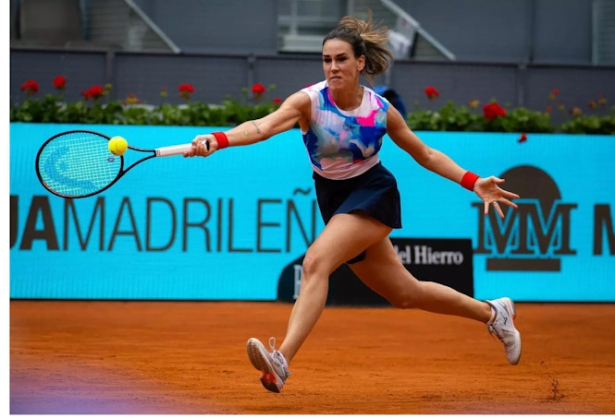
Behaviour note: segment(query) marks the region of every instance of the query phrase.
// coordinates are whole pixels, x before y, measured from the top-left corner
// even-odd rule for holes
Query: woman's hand
[[[206,157],[210,155],[218,149],[217,139],[211,134],[205,135],[198,135],[194,138],[192,142],[192,146],[191,150],[183,154],[184,157],[190,157],[199,156]]]
[[[489,207],[492,203],[500,218],[504,218],[504,214],[499,203],[502,203],[516,209],[518,206],[509,199],[518,199],[519,195],[507,191],[500,188],[499,185],[505,182],[505,180],[492,176],[485,178],[479,178],[474,185],[474,191],[484,202],[484,214],[488,215]]]

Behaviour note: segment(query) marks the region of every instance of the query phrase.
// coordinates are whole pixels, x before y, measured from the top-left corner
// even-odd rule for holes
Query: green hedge
[[[36,98],[38,84],[30,79],[21,87],[26,97],[22,103],[10,105],[10,122],[93,124],[212,126],[235,126],[245,121],[260,118],[276,110],[281,105],[281,99],[270,97],[275,88],[272,84],[268,89],[261,84],[255,84],[249,92],[247,88],[242,89],[242,97],[239,101],[228,96],[221,104],[215,105],[190,100],[195,88],[187,83],[179,86],[179,94],[186,102],[181,105],[164,104],[156,105],[143,104],[134,95],[130,95],[124,100],[108,100],[112,86],[93,86],[88,90],[82,92],[83,100],[65,104],[61,95],[67,83],[61,76],[54,78],[54,86],[59,90],[58,94]],[[595,101],[589,102],[587,114],[577,107],[568,110],[558,102],[559,91],[554,90],[544,111],[535,111],[521,107],[513,108],[500,106],[495,100],[481,106],[475,99],[466,105],[458,105],[448,100],[439,110],[421,109],[417,102],[408,114],[407,123],[411,129],[420,131],[512,132],[523,133],[561,133],[615,135],[615,105],[607,115],[604,109],[608,103],[602,95]],[[438,100],[440,94],[431,85],[426,88],[426,96],[433,101]],[[554,123],[552,114],[554,109],[562,114],[564,122]],[[161,91],[162,100],[168,96],[164,87]]]

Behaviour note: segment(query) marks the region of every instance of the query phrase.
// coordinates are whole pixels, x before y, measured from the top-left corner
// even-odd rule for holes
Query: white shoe
[[[253,366],[258,370],[262,372],[260,379],[264,387],[268,390],[276,393],[280,393],[284,386],[286,380],[290,374],[286,360],[280,351],[275,350],[275,338],[271,337],[269,342],[272,353],[268,352],[263,344],[257,338],[250,338],[247,343],[247,350],[248,356]]]
[[[521,339],[520,334],[515,327],[514,322],[516,315],[514,302],[509,298],[505,297],[491,301],[487,301],[496,311],[496,316],[492,324],[488,325],[488,329],[491,334],[495,334],[504,345],[506,356],[510,364],[517,365],[519,362],[521,354]]]

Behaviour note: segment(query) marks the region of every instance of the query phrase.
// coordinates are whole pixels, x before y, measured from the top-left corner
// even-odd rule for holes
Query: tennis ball
[[[126,151],[128,147],[128,145],[127,141],[123,138],[119,136],[115,136],[109,140],[108,147],[110,152],[115,155],[119,156],[123,155]]]

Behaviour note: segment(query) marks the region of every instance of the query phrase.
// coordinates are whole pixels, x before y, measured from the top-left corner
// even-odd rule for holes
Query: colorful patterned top
[[[382,138],[386,134],[388,101],[365,86],[361,105],[356,109],[349,111],[339,109],[334,102],[326,81],[322,81],[301,90],[310,96],[312,104],[310,126],[307,132],[302,131],[303,137],[314,171],[325,178],[334,179],[346,179],[358,176],[379,163],[378,153],[382,144]]]

